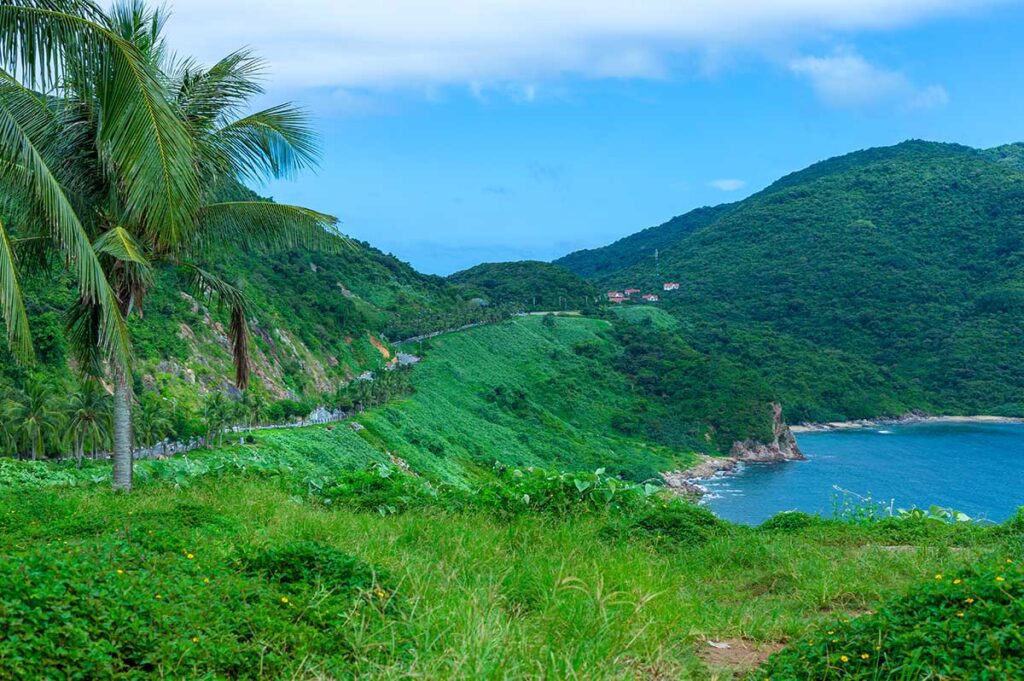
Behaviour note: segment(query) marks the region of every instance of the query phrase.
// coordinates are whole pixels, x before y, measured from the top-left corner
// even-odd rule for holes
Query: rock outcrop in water
[[[801,460],[807,459],[800,451],[792,431],[782,420],[782,406],[778,403],[773,403],[773,440],[767,443],[750,440],[740,441],[733,444],[730,452],[730,456],[740,462],[764,463]]]
[[[799,448],[791,429],[782,421],[782,405],[773,402],[773,439],[769,442],[747,440],[734,443],[728,457],[702,456],[698,464],[684,471],[662,472],[661,476],[667,487],[684,496],[702,496],[705,490],[699,486],[699,481],[721,475],[728,475],[734,473],[741,463],[771,463],[806,460]]]

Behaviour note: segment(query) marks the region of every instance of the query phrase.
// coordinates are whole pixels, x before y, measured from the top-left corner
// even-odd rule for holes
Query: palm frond
[[[337,219],[332,216],[298,206],[280,204],[270,201],[255,200],[251,201],[230,201],[209,204],[203,208],[200,220],[199,236],[201,247],[216,244],[233,244],[244,249],[313,248],[329,251],[337,251],[346,246],[350,246],[351,242],[337,231]]]
[[[127,222],[144,226],[158,246],[170,252],[190,236],[199,204],[199,186],[194,163],[194,152],[188,130],[167,98],[157,66],[134,45],[116,33],[111,22],[93,3],[81,0],[10,0],[0,6],[0,64],[12,70],[22,81],[60,92],[87,92],[96,96],[104,113],[98,133],[102,161],[108,174],[124,189]],[[104,74],[98,82],[96,74]]]
[[[182,265],[188,274],[189,286],[197,297],[208,302],[215,299],[229,307],[230,319],[228,334],[232,349],[232,356],[235,369],[235,384],[241,390],[247,389],[250,376],[249,329],[247,317],[250,304],[247,298],[241,290],[225,281],[216,275],[191,264]]]
[[[108,230],[98,238],[94,244],[94,250],[99,253],[103,253],[121,261],[130,262],[149,269],[150,264],[143,253],[142,248],[131,234],[124,227],[117,226]]]
[[[259,82],[265,71],[265,63],[248,48],[231,53],[206,70],[192,59],[184,59],[171,66],[172,82],[169,89],[183,117],[201,133],[207,133],[219,122],[244,109],[252,97],[262,94],[264,89]]]
[[[28,321],[17,273],[13,250],[4,225],[0,222],[0,311],[5,323],[8,342],[12,352],[17,359],[23,362],[30,362],[34,355]]]
[[[223,164],[237,175],[239,179],[258,181],[274,178],[290,178],[303,169],[314,167],[318,160],[319,138],[311,126],[308,113],[288,102],[249,115],[224,125],[213,134],[208,143],[210,151],[215,159],[223,159]]]
[[[97,304],[101,312],[97,338],[113,360],[126,367],[130,353],[130,342],[112,292],[85,230],[63,188],[47,162],[37,140],[43,141],[52,134],[51,121],[39,106],[39,101],[23,87],[8,78],[0,78],[0,156],[6,163],[0,164],[0,174],[8,187],[21,187],[24,200],[47,227],[68,262],[73,264],[83,303],[87,305]]]

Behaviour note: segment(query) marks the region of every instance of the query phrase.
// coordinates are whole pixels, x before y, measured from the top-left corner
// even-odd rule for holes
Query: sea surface
[[[831,516],[844,494],[836,488],[898,508],[941,506],[966,513],[973,518],[1003,521],[1024,505],[1024,424],[965,424],[925,423],[799,434],[796,440],[809,461],[774,464],[746,464],[738,474],[701,483],[708,491],[704,503],[723,519],[755,525],[780,511],[795,510]]]

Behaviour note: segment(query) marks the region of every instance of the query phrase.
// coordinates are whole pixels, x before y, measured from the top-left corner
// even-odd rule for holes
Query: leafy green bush
[[[331,482],[315,492],[316,496],[325,504],[345,505],[359,510],[372,511],[385,515],[403,512],[411,508],[440,505],[437,492],[421,479],[401,473],[386,465],[378,464],[369,470],[359,471],[345,471],[338,474]]]
[[[0,630],[0,679],[53,678],[277,678],[306,657],[316,658],[325,676],[345,677],[357,633],[347,623],[353,618],[386,618],[393,607],[387,592],[358,591],[372,584],[373,571],[365,564],[327,547],[301,545],[268,551],[259,557],[260,575],[238,570],[220,547],[188,546],[188,532],[156,527],[147,531],[140,527],[58,547],[54,543],[26,553],[0,556]],[[277,578],[265,580],[262,570]],[[325,594],[322,585],[336,586]]]
[[[767,519],[758,526],[758,529],[766,531],[795,531],[822,524],[826,521],[818,516],[796,511],[788,511],[779,513]]]
[[[1005,558],[996,564],[952,574],[936,574],[904,596],[895,598],[873,614],[835,623],[791,645],[771,658],[754,677],[758,679],[872,679],[1024,679],[1024,638],[1020,635],[1024,624],[1024,571],[1011,559]]]
[[[651,538],[658,542],[669,542],[677,547],[702,545],[713,535],[711,534],[730,531],[710,510],[677,499],[664,503],[650,505],[628,520],[626,528],[630,535],[637,534]]]
[[[304,583],[310,585],[321,585],[337,592],[367,592],[378,582],[378,575],[370,565],[331,546],[311,541],[296,541],[258,550],[242,558],[242,563],[245,568],[282,584]]]
[[[497,466],[495,479],[470,492],[465,504],[482,509],[513,514],[528,512],[551,513],[561,515],[573,513],[600,511],[630,512],[646,506],[660,487],[649,484],[641,485],[620,480],[606,474],[603,468],[590,473],[576,472],[554,472],[538,468],[517,469]]]

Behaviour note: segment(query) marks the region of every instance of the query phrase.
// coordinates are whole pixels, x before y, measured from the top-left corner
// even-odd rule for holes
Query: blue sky
[[[1013,2],[882,1],[878,0],[690,3],[652,1],[639,10],[618,2],[481,2],[468,12],[465,2],[439,1],[424,15],[424,3],[384,2],[380,8],[315,0],[289,5],[309,10],[284,19],[270,0],[244,3],[252,22],[230,24],[233,0],[215,4],[183,0],[172,5],[171,44],[209,61],[235,46],[252,45],[269,59],[268,103],[285,98],[305,103],[314,113],[326,147],[319,171],[261,188],[282,202],[300,203],[339,216],[345,232],[395,254],[425,272],[444,274],[485,261],[554,258],[579,248],[598,246],[699,206],[741,199],[787,173],[836,154],[913,138],[958,142],[983,147],[1024,140],[1024,5]]]

